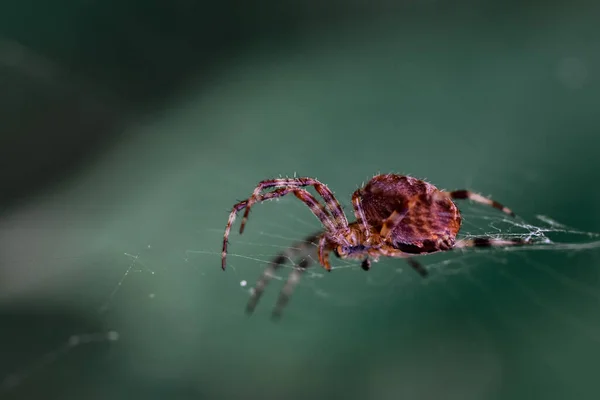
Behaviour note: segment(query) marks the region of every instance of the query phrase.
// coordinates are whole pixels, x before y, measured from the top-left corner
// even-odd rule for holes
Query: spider
[[[250,198],[234,205],[225,228],[222,252],[222,269],[225,270],[228,239],[231,228],[238,212],[245,208],[239,234],[243,233],[251,207],[256,203],[284,196],[291,193],[308,206],[324,227],[323,231],[312,235],[275,257],[259,279],[245,309],[249,314],[253,312],[265,288],[277,269],[294,257],[303,257],[290,275],[281,292],[272,314],[273,318],[279,318],[303,272],[308,268],[313,260],[308,254],[316,248],[318,263],[328,271],[332,271],[329,256],[332,251],[339,258],[361,260],[361,268],[366,271],[382,256],[406,259],[410,266],[423,278],[429,273],[414,257],[418,255],[451,250],[459,248],[521,245],[529,243],[521,239],[474,238],[457,241],[456,237],[461,227],[461,215],[453,199],[466,199],[493,207],[513,217],[514,213],[502,204],[468,190],[443,191],[422,180],[398,174],[375,175],[368,183],[354,192],[352,196],[352,204],[356,220],[349,223],[340,205],[329,188],[316,179],[308,177],[269,179],[259,182]],[[313,186],[323,200],[323,204],[304,188]],[[264,194],[264,189],[273,189]]]

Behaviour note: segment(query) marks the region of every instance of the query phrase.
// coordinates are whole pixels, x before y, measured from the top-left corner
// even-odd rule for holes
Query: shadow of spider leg
[[[277,319],[280,317],[283,309],[288,303],[291,296],[302,275],[305,271],[315,260],[310,256],[316,251],[316,247],[321,233],[311,235],[311,236],[278,254],[263,272],[257,281],[252,294],[247,304],[246,311],[249,315],[253,313],[266,287],[279,269],[287,262],[299,257],[303,256],[298,265],[294,267],[281,291],[272,313],[272,318]]]

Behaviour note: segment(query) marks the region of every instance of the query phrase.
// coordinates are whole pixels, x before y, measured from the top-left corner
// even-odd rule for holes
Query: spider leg
[[[454,248],[491,247],[495,247],[518,246],[532,244],[532,242],[525,239],[516,238],[508,239],[485,238],[472,238],[458,241],[453,247]],[[394,248],[388,245],[384,245],[376,250],[375,251],[387,257],[400,258],[405,258],[409,265],[418,273],[423,277],[427,277],[428,273],[427,269],[411,255]]]
[[[267,285],[273,277],[277,270],[285,264],[289,260],[302,254],[305,254],[305,257],[291,274],[296,274],[297,269],[306,268],[310,265],[311,260],[310,253],[314,246],[319,234],[311,235],[311,236],[278,254],[263,272],[255,285],[254,290],[247,304],[246,311],[248,314],[252,314],[262,295]],[[294,285],[290,288],[286,283],[287,291],[287,297],[289,298],[299,277],[294,276]],[[285,304],[280,307],[279,313]],[[285,299],[286,304],[289,299]]]
[[[326,207],[333,218],[336,229],[348,229],[348,222],[340,204],[336,199],[331,190],[326,185],[313,178],[303,177],[297,178],[282,178],[266,180],[259,182],[248,202],[240,227],[240,233],[242,233],[246,223],[251,207],[260,197],[262,190],[269,188],[286,187],[301,188],[299,187],[313,186],[323,199]]]
[[[393,231],[398,225],[406,215],[408,211],[408,207],[407,207],[400,211],[395,211],[387,218],[383,221],[383,225],[379,235],[383,238],[381,239],[387,240],[392,235]]]
[[[414,259],[414,256],[392,247],[388,245],[384,245],[376,250],[380,254],[387,257],[400,258],[404,258],[413,269],[422,277],[427,277],[428,273],[427,269],[420,263]]]
[[[365,271],[369,271],[371,267],[371,262],[369,258],[368,257],[364,259],[361,264],[361,268]]]
[[[453,199],[468,199],[475,202],[487,205],[500,210],[505,213],[513,217],[516,216],[514,212],[508,208],[496,201],[485,197],[479,194],[472,192],[468,190],[457,190],[450,192],[441,192],[448,195]]]
[[[534,242],[525,239],[517,238],[506,239],[490,238],[481,237],[475,238],[465,239],[457,241],[453,248],[461,248],[484,247],[498,247],[517,246],[528,245]]]
[[[331,265],[329,259],[329,253],[331,250],[329,242],[327,238],[326,234],[323,234],[319,240],[318,249],[318,255],[319,263],[329,272],[331,272]]]
[[[293,187],[283,187],[267,193],[260,195],[256,201],[260,202],[276,198],[281,197],[291,192],[308,206],[312,212],[321,222],[327,230],[331,231],[335,230],[331,217],[324,208],[309,192],[304,189]],[[225,269],[228,240],[231,228],[239,211],[244,208],[248,209],[250,200],[248,199],[235,204],[229,216],[228,222],[225,230],[222,251],[222,269]]]
[[[362,227],[366,240],[370,237],[370,231],[364,211],[362,207],[361,201],[362,197],[362,189],[357,189],[353,194],[352,199],[352,203],[357,224]]]

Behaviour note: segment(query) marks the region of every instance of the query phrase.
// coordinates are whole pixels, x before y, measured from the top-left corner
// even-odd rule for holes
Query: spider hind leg
[[[511,216],[512,217],[516,217],[515,213],[510,209],[498,202],[468,190],[457,190],[447,193],[453,199],[468,199],[474,202],[487,205],[497,209]]]
[[[525,239],[518,238],[502,239],[498,238],[476,237],[457,241],[454,248],[492,247],[497,247],[520,246],[529,245],[533,243],[532,241]]]

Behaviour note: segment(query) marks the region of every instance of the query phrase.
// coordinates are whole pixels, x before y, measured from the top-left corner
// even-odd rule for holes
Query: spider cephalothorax
[[[297,248],[290,249],[277,257],[265,271],[257,284],[248,305],[248,312],[253,310],[273,272],[281,266],[287,259],[301,255],[316,246],[319,263],[327,270],[331,270],[329,259],[330,252],[341,258],[360,259],[363,270],[369,270],[372,261],[377,261],[380,256],[403,258],[422,276],[427,276],[427,270],[414,259],[415,255],[450,250],[455,248],[517,245],[527,243],[519,239],[510,240],[486,238],[475,238],[456,242],[456,238],[461,226],[461,214],[452,199],[468,199],[491,206],[513,216],[512,211],[497,202],[467,190],[460,190],[449,192],[439,190],[433,185],[422,180],[397,174],[376,175],[365,186],[353,192],[352,201],[356,221],[349,223],[339,203],[327,186],[312,178],[283,178],[260,181],[250,198],[236,204],[230,214],[224,237],[222,255],[222,268],[225,269],[228,237],[238,211],[245,209],[239,233],[243,232],[251,207],[256,203],[293,193],[299,199],[305,203],[324,226],[323,231],[308,238]],[[279,316],[301,274],[309,265],[311,258],[306,254],[292,274],[282,291],[274,312],[274,316]],[[303,187],[312,186],[323,199],[324,205]],[[266,188],[274,190],[263,193]]]

